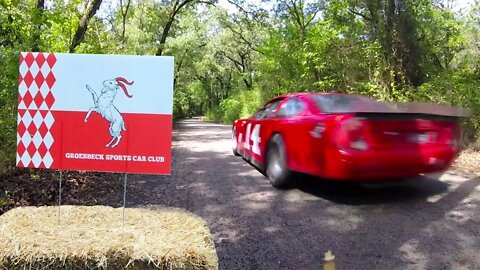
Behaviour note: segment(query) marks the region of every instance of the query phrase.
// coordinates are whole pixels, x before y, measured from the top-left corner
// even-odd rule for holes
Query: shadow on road
[[[351,182],[346,182],[331,180],[305,175],[299,175],[294,187],[306,193],[323,198],[332,202],[341,204],[354,205],[383,204],[387,203],[406,202],[412,200],[424,199],[444,192],[448,189],[449,184],[436,179],[420,176],[416,178],[397,181],[372,184],[367,186],[359,183]]]
[[[338,204],[355,205],[381,204],[388,203],[404,202],[417,199],[423,199],[440,194],[448,190],[449,184],[438,179],[443,175],[439,174],[428,176],[419,176],[406,179],[381,181],[374,183],[361,183],[353,180],[347,181],[327,179],[300,173],[294,173],[293,182],[287,189],[297,189],[305,193],[325,199]],[[266,181],[268,181],[264,172],[256,166],[243,158],[243,160],[264,176]]]

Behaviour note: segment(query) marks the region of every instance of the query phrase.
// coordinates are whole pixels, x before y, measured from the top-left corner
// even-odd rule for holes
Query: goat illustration
[[[118,90],[121,88],[127,97],[132,98],[132,95],[129,94],[125,84],[131,85],[135,82],[129,82],[125,79],[121,77],[116,77],[118,78],[103,81],[103,87],[99,96],[87,83],[86,88],[91,93],[95,105],[89,109],[84,121],[86,124],[92,112],[97,112],[106,120],[110,123],[109,132],[113,139],[105,146],[113,148],[118,145],[122,137],[121,132],[126,130],[125,124],[122,115],[113,103]]]

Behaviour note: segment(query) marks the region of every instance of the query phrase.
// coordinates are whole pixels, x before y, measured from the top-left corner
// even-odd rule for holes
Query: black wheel
[[[240,154],[237,150],[237,143],[236,130],[234,127],[232,130],[232,151],[235,156],[240,156]]]
[[[290,184],[291,178],[291,172],[288,168],[287,163],[285,146],[284,141],[281,135],[275,134],[270,141],[267,149],[266,164],[266,174],[273,187],[282,188],[286,187]]]

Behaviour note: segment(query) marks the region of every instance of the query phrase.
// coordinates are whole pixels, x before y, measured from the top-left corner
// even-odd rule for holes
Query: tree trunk
[[[175,16],[173,13],[172,15],[166,24],[163,30],[162,34],[156,54],[156,56],[162,56],[165,43],[168,36],[168,34],[173,23],[173,21]]]
[[[120,0],[121,11],[122,17],[122,26],[121,39],[122,49],[124,48],[125,44],[125,37],[126,25],[126,21],[129,9],[131,4],[131,0],[127,0],[127,2],[124,10],[123,1],[124,0]]]
[[[172,11],[170,15],[169,19],[165,25],[164,29],[163,27],[162,35],[159,41],[159,45],[157,49],[156,56],[162,56],[165,43],[176,16],[179,12],[181,10],[187,5],[190,3],[194,2],[196,0],[185,0],[183,1],[175,0],[174,3]]]
[[[88,7],[86,11],[83,15],[81,19],[78,27],[76,31],[71,44],[69,50],[70,53],[74,53],[76,48],[83,42],[89,23],[92,17],[95,15],[99,8],[102,2],[102,0],[93,0],[92,4]]]
[[[401,66],[406,78],[407,83],[416,87],[420,86],[424,81],[425,76],[420,64],[421,58],[421,48],[418,43],[417,33],[418,31],[417,26],[413,19],[411,8],[405,1],[400,1],[398,8],[400,11],[398,17],[398,23],[397,27],[398,31],[398,36],[401,48],[396,49],[401,52],[402,56]]]
[[[304,10],[304,4],[301,0],[297,6],[296,1],[291,1],[292,7],[291,5],[290,11],[298,27],[300,36],[300,40],[301,46],[307,46],[309,51],[314,51],[311,45],[305,43],[307,36],[307,28],[314,18],[316,13],[310,18],[306,21]],[[307,58],[307,68],[310,70],[313,82],[314,83],[320,81],[320,74],[315,64],[311,58]]]
[[[36,3],[36,11],[38,12],[33,22],[32,37],[32,52],[36,52],[40,51],[40,47],[39,45],[40,41],[40,37],[41,27],[43,24],[43,16],[45,5],[45,0],[37,0]]]

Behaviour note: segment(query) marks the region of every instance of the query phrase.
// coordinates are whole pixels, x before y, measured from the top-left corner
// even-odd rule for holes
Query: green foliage
[[[217,106],[212,108],[207,111],[206,116],[209,121],[213,121],[220,122],[227,124],[231,124],[235,120],[242,118],[247,118],[253,115],[260,105],[258,97],[259,97],[259,92],[255,90],[248,91],[244,90],[234,96],[230,98],[225,99]]]
[[[223,117],[222,118],[222,113],[219,107],[215,107],[207,110],[205,114],[207,120],[210,121],[217,122],[221,122]]]
[[[0,74],[0,79],[3,83],[0,86],[0,165],[0,175],[7,172],[11,171],[15,164],[16,140],[16,128],[17,118],[16,107],[17,96],[16,91],[12,91],[12,89],[16,89],[16,83],[18,80],[18,65],[19,57],[16,51],[9,49],[5,49],[0,55],[0,66],[2,66],[3,70]]]
[[[240,117],[240,116],[242,109],[242,105],[240,101],[233,99],[224,99],[220,104],[220,109],[222,113],[222,122],[227,123],[231,123]]]
[[[258,89],[254,89],[256,90],[248,91],[243,91],[238,95],[238,99],[239,99],[242,105],[242,108],[240,113],[240,117],[243,118],[247,118],[253,115],[263,102],[260,98],[260,93]]]

